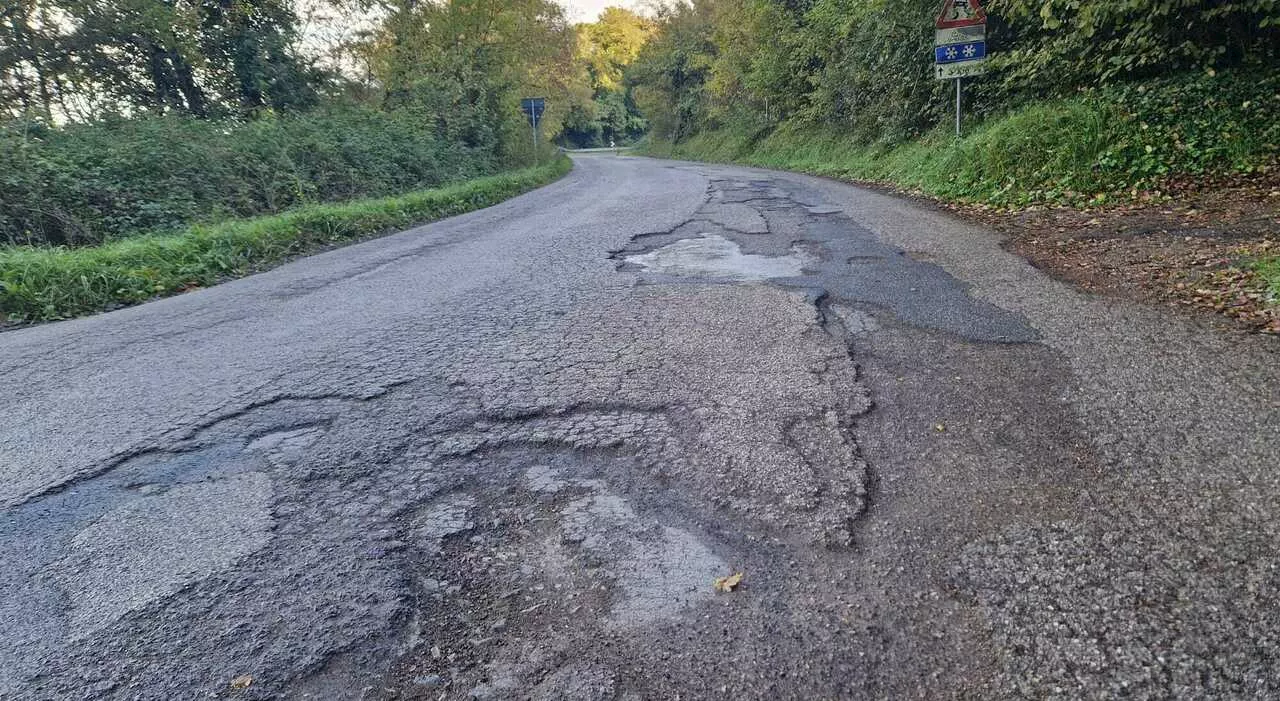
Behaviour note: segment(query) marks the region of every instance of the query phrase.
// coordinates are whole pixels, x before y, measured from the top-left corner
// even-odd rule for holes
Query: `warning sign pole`
[[[958,138],[961,134],[961,84],[962,78],[958,77],[955,80],[955,133]]]
[[[985,30],[986,14],[979,0],[944,0],[935,22],[935,74],[938,79],[955,79],[955,132],[957,137],[961,136],[962,126],[962,77],[982,74],[987,55]]]

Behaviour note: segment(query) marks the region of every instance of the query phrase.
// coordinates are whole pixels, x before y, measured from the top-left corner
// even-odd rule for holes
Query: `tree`
[[[635,60],[655,29],[653,22],[627,9],[616,7],[607,7],[596,22],[578,25],[578,59],[584,63],[589,74],[593,87],[598,94],[603,91],[615,92],[621,90],[624,70]]]
[[[304,108],[314,103],[325,76],[312,68],[297,49],[296,16],[284,0],[7,0],[0,31],[0,105],[13,115],[39,116],[47,121],[116,112],[176,112],[200,117],[270,109],[281,110]]]
[[[694,0],[690,3],[660,6],[658,12],[659,29],[644,47],[628,71],[626,79],[638,106],[660,138],[677,141],[691,134],[699,127],[707,112],[706,86],[719,50],[712,39],[716,22],[713,0]]]
[[[563,143],[581,147],[590,147],[634,140],[643,133],[647,125],[635,105],[630,90],[623,82],[625,70],[636,58],[654,30],[654,22],[627,9],[612,7],[604,9],[597,22],[576,25],[577,40],[576,61],[585,71],[590,88],[589,94],[572,104],[559,138]]]
[[[54,111],[62,97],[62,89],[65,78],[67,57],[57,44],[59,33],[48,6],[35,0],[7,0],[0,8],[0,113],[5,112],[28,119],[40,118],[52,123]]]
[[[433,2],[394,0],[386,5],[387,17],[366,46],[373,77],[383,89],[388,106],[417,110],[442,138],[459,140],[471,147],[499,152],[516,141],[526,128],[518,109],[519,96],[537,94],[548,97],[548,113],[543,117],[551,134],[557,132],[571,102],[570,95],[583,84],[573,58],[574,36],[559,6],[547,0],[441,0]]]

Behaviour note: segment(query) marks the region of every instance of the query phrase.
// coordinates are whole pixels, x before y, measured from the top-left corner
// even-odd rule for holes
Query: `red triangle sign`
[[[980,25],[985,23],[986,15],[979,0],[945,0],[935,24],[937,29],[948,29]]]

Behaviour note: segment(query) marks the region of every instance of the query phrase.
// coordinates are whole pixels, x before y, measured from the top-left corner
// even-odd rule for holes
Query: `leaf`
[[[717,578],[712,586],[717,592],[724,593],[730,593],[743,581],[744,574],[740,572],[728,576]]]
[[[241,690],[248,688],[253,682],[253,677],[248,674],[244,674],[233,679],[230,684],[232,689]]]

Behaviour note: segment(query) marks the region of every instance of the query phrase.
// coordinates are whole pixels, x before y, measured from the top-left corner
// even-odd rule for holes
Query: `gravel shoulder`
[[[1265,334],[1280,335],[1280,302],[1254,264],[1261,258],[1280,257],[1280,179],[1274,171],[1245,180],[1186,184],[1135,202],[1090,209],[1063,207],[1033,207],[1007,212],[966,205],[935,205],[1006,235],[1005,246],[1048,273],[1088,291],[1168,308],[1180,313]]]

